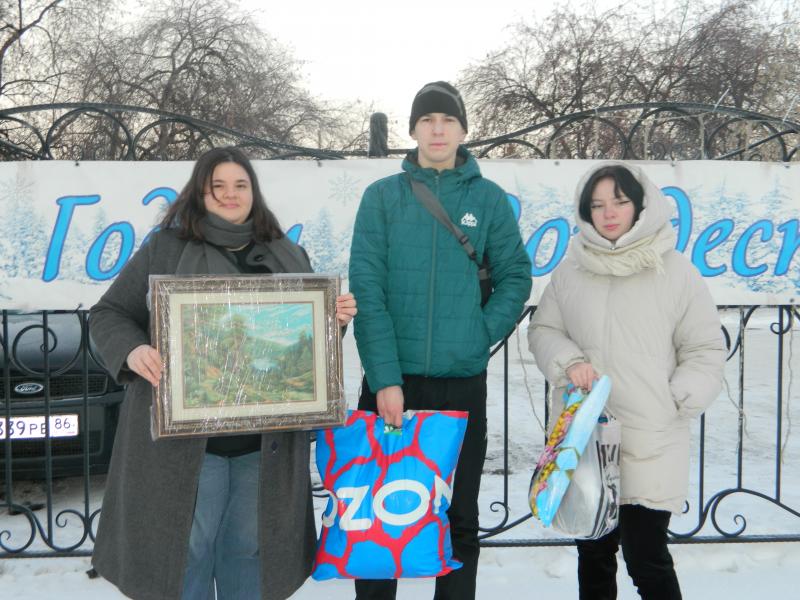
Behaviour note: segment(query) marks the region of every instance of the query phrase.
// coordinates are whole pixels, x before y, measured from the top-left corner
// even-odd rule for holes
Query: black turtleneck
[[[206,451],[212,454],[229,457],[238,456],[260,450],[261,440],[260,434],[250,434],[248,435],[229,435],[209,438],[207,444]],[[265,266],[261,264],[248,264],[247,257],[254,244],[252,241],[242,249],[227,252],[235,261],[236,265],[241,273],[248,274],[270,273],[271,271]]]

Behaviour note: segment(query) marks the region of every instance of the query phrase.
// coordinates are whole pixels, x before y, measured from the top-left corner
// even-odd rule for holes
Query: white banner
[[[175,198],[191,173],[192,162],[105,162],[31,161],[0,165],[0,308],[25,310],[89,308],[96,301],[157,222],[166,204]],[[675,204],[674,222],[678,232],[678,249],[685,253],[707,279],[717,304],[792,304],[800,295],[800,164],[689,161],[638,163]],[[346,275],[353,222],[362,192],[370,182],[399,171],[400,159],[331,161],[255,161],[255,166],[264,195],[289,236],[306,247],[316,271]],[[482,173],[506,189],[533,264],[534,302],[544,288],[549,274],[564,256],[575,223],[572,207],[575,184],[596,161],[481,160]]]

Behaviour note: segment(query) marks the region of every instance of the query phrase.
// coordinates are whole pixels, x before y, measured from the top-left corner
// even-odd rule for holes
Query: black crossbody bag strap
[[[453,235],[470,258],[478,267],[478,275],[481,292],[481,306],[486,303],[491,293],[491,269],[485,254],[480,264],[477,259],[477,253],[466,234],[456,225],[451,221],[438,198],[426,184],[414,179],[407,174],[413,193],[417,200]]]

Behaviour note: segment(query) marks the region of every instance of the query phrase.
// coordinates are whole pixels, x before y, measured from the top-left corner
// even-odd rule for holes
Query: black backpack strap
[[[439,200],[427,185],[408,176],[414,195],[421,204],[441,223],[445,226],[458,241],[464,250],[472,260],[478,264],[476,251],[466,234],[450,220]]]
[[[470,258],[478,267],[478,277],[481,294],[481,306],[485,305],[491,294],[493,287],[491,272],[488,257],[485,252],[481,264],[477,259],[477,253],[466,234],[451,221],[438,198],[427,185],[414,179],[407,172],[406,174],[415,197],[429,212],[435,218],[450,231]]]

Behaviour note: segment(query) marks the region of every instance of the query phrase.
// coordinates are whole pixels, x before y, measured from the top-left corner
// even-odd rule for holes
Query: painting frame
[[[149,279],[150,326],[152,343],[161,356],[163,369],[159,385],[153,389],[151,418],[153,439],[249,434],[279,430],[310,430],[342,425],[346,418],[341,345],[342,332],[335,315],[341,283],[338,276],[322,274],[206,275],[195,276],[151,275]]]

